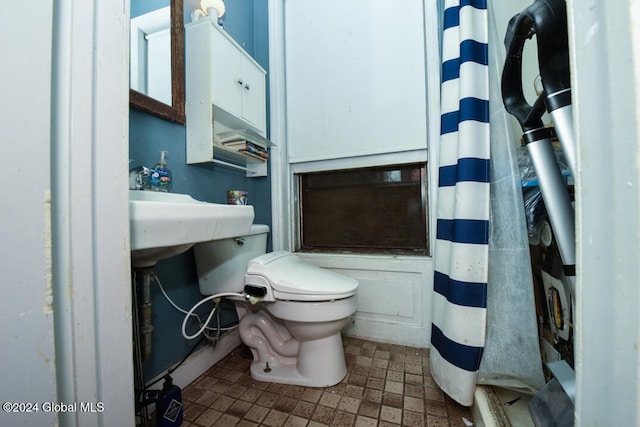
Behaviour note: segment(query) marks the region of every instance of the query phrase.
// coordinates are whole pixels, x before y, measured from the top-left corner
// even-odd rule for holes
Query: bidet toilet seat
[[[297,322],[305,323],[328,322],[345,319],[349,318],[356,310],[356,302],[355,298],[350,297],[331,301],[311,302],[291,301],[281,300],[273,304],[269,304],[265,307],[271,314],[280,319]]]
[[[244,284],[266,289],[266,294],[261,298],[266,301],[326,302],[345,299],[355,295],[358,287],[358,281],[354,279],[308,264],[295,254],[285,251],[277,251],[260,256],[251,260],[248,265]]]

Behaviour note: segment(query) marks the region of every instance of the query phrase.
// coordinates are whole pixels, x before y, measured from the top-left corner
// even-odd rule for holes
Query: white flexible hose
[[[178,311],[186,315],[183,321],[182,330],[183,337],[187,339],[192,339],[198,336],[208,329],[209,330],[226,331],[235,329],[239,325],[235,325],[228,328],[210,328],[208,325],[212,318],[216,310],[216,307],[211,311],[204,324],[199,316],[194,313],[195,309],[201,305],[204,302],[217,297],[228,296],[236,296],[245,297],[241,294],[231,293],[214,295],[206,298],[195,305],[191,310],[187,311],[178,306],[167,294],[157,275],[154,272],[153,279],[155,280],[166,300]],[[194,335],[188,336],[185,332],[185,326],[188,318],[192,316],[195,317],[200,325],[202,325],[201,329]],[[205,333],[205,337],[210,340],[214,340],[214,337],[210,337]]]
[[[186,326],[188,319],[199,306],[208,301],[223,297],[232,297],[230,296],[244,297],[244,295],[239,293],[222,293],[218,294],[212,295],[203,299],[191,308],[185,317],[182,324],[182,332],[183,336],[187,339],[193,339],[197,337],[204,332],[208,325],[216,310],[212,310],[204,324],[199,331],[192,335],[188,335],[186,332]]]
[[[174,308],[184,314],[188,314],[188,312],[177,305],[173,302],[166,292],[158,277],[154,274],[153,276],[165,298]],[[197,314],[191,314],[195,316],[198,320],[200,324],[202,322]]]

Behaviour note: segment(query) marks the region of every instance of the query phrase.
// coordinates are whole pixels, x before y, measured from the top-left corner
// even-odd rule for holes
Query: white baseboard
[[[174,383],[183,389],[204,373],[241,344],[240,333],[236,330],[225,333],[221,338],[215,348],[209,345],[195,352],[178,368],[170,374]],[[164,373],[149,381],[150,383],[164,376]]]

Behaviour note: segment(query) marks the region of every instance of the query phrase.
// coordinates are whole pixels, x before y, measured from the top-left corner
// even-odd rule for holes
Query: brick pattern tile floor
[[[445,395],[436,385],[429,372],[429,350],[374,342],[348,337],[343,337],[348,372],[343,381],[333,387],[315,388],[253,381],[249,373],[251,356],[246,347],[239,347],[197,379],[183,390],[184,416],[184,427],[267,426],[271,427],[288,426],[343,426],[347,427],[396,426],[456,427],[465,425],[465,419],[471,421],[470,409],[456,403]]]

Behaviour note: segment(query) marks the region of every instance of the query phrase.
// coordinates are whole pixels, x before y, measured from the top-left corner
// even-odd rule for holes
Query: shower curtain
[[[445,0],[442,40],[441,127],[439,146],[439,178],[437,198],[437,231],[434,253],[434,281],[432,330],[430,358],[432,377],[446,393],[462,405],[470,406],[473,401],[473,394],[485,343],[487,295],[490,185],[490,149],[487,8],[487,0]]]

